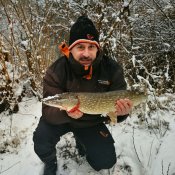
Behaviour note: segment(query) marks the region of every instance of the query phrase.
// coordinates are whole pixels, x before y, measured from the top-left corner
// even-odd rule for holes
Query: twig
[[[133,133],[132,137],[133,139],[133,143],[134,149],[138,159],[142,166],[143,168],[143,166],[139,157],[135,146],[134,135],[134,126],[133,128]]]
[[[107,39],[111,37],[113,33],[116,28],[117,24],[121,21],[119,20],[124,13],[126,10],[127,12],[127,8],[128,10],[130,3],[131,5],[132,0],[129,1],[127,6],[123,6],[123,7],[119,13],[118,12],[117,17],[115,21],[109,30],[108,34],[107,35],[101,44],[102,48],[104,48],[107,43]]]
[[[155,0],[153,0],[153,1],[159,9],[164,16],[168,19],[174,29],[174,26],[172,20],[166,15],[162,9],[161,5]]]
[[[171,165],[171,163],[169,163],[167,173],[167,175],[169,175],[169,169]]]
[[[1,172],[0,173],[1,174],[2,174],[10,169],[15,166],[22,161],[19,161],[17,162],[9,167],[9,168],[6,169]]]
[[[29,114],[25,113],[21,113],[19,111],[18,114],[23,115],[27,115],[35,117],[36,117],[38,116],[28,113]]]
[[[163,168],[164,170],[163,165],[163,159],[161,163],[162,165],[162,175],[164,175]]]
[[[153,138],[151,145],[150,150],[149,158],[147,166],[149,166],[151,156],[151,152],[154,140]]]
[[[12,131],[12,127],[13,115],[10,115],[10,136],[13,136],[11,135]]]

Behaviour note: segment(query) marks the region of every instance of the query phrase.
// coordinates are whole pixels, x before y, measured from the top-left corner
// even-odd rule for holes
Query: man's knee
[[[37,131],[34,131],[33,136],[34,148],[34,152],[35,150],[36,154],[40,155],[45,153],[45,151],[46,153],[48,149],[47,136],[42,135],[40,131],[39,130],[35,130]]]
[[[34,150],[35,151],[37,155],[43,155],[49,152],[50,153],[54,151],[56,143],[58,143],[55,140],[54,136],[45,123],[41,122],[40,122],[38,126],[34,132],[33,134]],[[57,139],[59,140],[58,137]]]
[[[101,149],[99,148],[98,150],[94,150],[94,153],[92,150],[92,154],[88,154],[87,156],[87,160],[92,167],[93,168],[97,171],[101,170],[102,169],[109,169],[113,167],[116,162],[116,155],[114,146],[111,145],[111,148],[108,147],[107,149]]]
[[[66,133],[70,130],[67,124],[59,125],[57,126],[51,125],[46,122],[41,118],[37,127],[33,134],[34,150],[36,154],[40,157],[40,159],[44,157],[48,157],[50,155],[55,155],[55,147],[57,143],[58,142],[59,142],[61,136]]]

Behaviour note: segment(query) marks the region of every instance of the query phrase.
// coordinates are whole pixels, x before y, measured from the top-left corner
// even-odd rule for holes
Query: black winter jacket
[[[97,57],[93,63],[92,68],[93,72],[91,80],[88,80],[82,76],[89,74],[89,70],[84,70],[84,67],[75,60],[72,55],[68,59],[64,56],[58,59],[49,67],[43,80],[43,97],[52,96],[59,93],[68,92],[103,92],[115,90],[121,90],[126,89],[126,82],[125,82],[122,69],[117,62],[104,56],[100,53]],[[83,114],[83,117],[78,119],[74,119],[68,116],[66,112],[57,108],[48,106],[43,104],[42,111],[42,118],[51,124],[57,125],[65,123],[69,123],[75,127],[87,127],[95,125],[101,122],[109,121],[109,117],[100,117],[100,115],[95,115]],[[118,116],[118,123],[126,119],[127,115],[125,116]]]

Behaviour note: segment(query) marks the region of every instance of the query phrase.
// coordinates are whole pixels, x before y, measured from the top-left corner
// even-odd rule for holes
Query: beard
[[[88,57],[80,57],[79,59],[79,63],[85,66],[90,66],[92,64],[93,60],[92,58]]]
[[[89,57],[81,57],[80,56],[79,61],[92,61],[93,59]]]

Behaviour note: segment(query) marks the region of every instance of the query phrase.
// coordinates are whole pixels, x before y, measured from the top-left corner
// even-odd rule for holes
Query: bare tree
[[[11,100],[16,103],[20,101],[25,92],[27,87],[26,83],[29,83],[33,94],[41,98],[42,84],[42,78],[47,68],[60,54],[57,48],[62,41],[68,42],[69,31],[72,24],[79,15],[88,15],[95,23],[100,33],[100,43],[106,55],[123,65],[128,84],[130,87],[141,84],[143,80],[147,83],[147,86],[159,94],[166,92],[174,92],[175,88],[175,78],[174,65],[175,65],[174,48],[175,28],[174,24],[175,18],[174,1],[150,0],[152,1],[138,0],[131,0],[127,1],[119,0],[101,0],[97,1],[93,0],[76,0],[72,1],[48,0],[43,1],[31,0],[8,0],[6,1],[0,0],[0,21],[2,25],[0,25],[0,47],[1,65],[0,72],[3,82],[0,88],[6,89],[7,84],[11,93]],[[20,83],[23,82],[23,89],[20,94],[16,95],[15,90]],[[12,102],[4,108],[8,109]],[[7,68],[9,63],[12,69]]]

